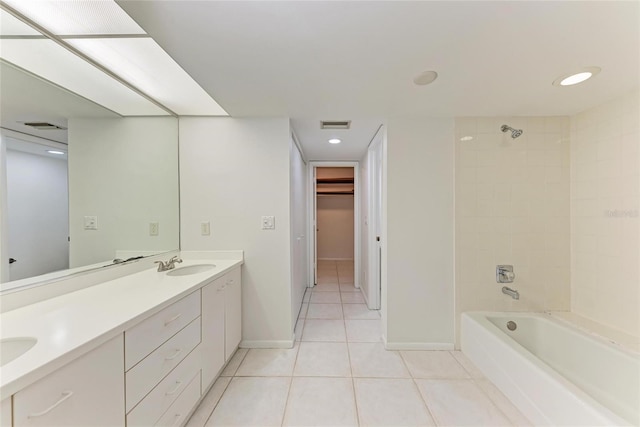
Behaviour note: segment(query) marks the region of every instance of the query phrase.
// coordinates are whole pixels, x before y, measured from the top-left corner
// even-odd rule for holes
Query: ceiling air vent
[[[337,130],[335,129],[344,130],[349,129],[351,121],[321,121],[320,127],[322,129]]]
[[[23,124],[26,126],[32,127],[39,130],[66,130],[67,128],[56,125],[46,122],[24,122]]]

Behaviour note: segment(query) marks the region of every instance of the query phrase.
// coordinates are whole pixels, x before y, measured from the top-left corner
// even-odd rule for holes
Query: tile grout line
[[[213,413],[218,406],[223,397],[232,381],[233,377],[228,377],[226,378],[230,378],[221,394],[216,403],[213,407],[207,418],[203,424],[203,427],[207,427],[207,425],[213,414]],[[212,390],[215,385],[215,381],[213,386],[211,387],[210,391]],[[216,380],[216,382],[217,382],[219,378],[224,378],[219,376]]]
[[[287,412],[289,402],[289,398],[291,394],[292,385],[299,354],[302,343],[300,340],[298,343],[298,350],[297,350],[291,374],[288,391],[287,392],[287,396],[285,402],[285,407],[282,416],[282,420],[280,424],[282,426],[284,426],[285,417]],[[302,340],[302,332],[300,337]],[[294,349],[296,344],[294,341]]]
[[[427,402],[425,397],[420,390],[415,378],[408,365],[403,355],[402,356],[402,351],[398,351],[398,354],[400,357],[411,378],[412,383],[419,395],[424,406],[434,422],[438,426],[442,425],[433,413],[430,408]]]
[[[353,374],[353,368],[350,351],[350,345],[349,347],[350,342],[347,335],[346,324],[346,320],[344,317],[344,308],[342,303],[341,308],[343,312],[343,325],[345,332],[345,344],[347,349],[347,353],[349,364],[349,369],[351,380],[353,393],[353,397],[355,409],[356,421],[356,425],[360,426],[360,417],[358,405],[357,401],[355,381]]]
[[[468,374],[469,378],[472,382],[498,411],[501,414],[513,425],[513,422],[507,415],[497,404],[485,390],[477,381],[474,377],[472,373],[454,356],[453,351],[449,350],[448,352],[451,356],[466,373]]]

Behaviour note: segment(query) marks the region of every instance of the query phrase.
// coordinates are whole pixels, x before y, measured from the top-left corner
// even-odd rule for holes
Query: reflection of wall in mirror
[[[69,268],[67,168],[66,159],[58,159],[10,149],[6,149],[7,203],[8,245],[9,251],[8,256],[18,261],[8,266],[8,276],[5,280],[17,280]]]
[[[120,119],[70,119],[68,123],[69,129],[69,182],[70,194],[69,217],[71,242],[70,249],[70,268],[114,259],[119,251],[138,251],[144,254],[174,250],[178,247],[178,208],[177,119],[165,117],[132,117]],[[84,230],[84,216],[97,216],[98,230]],[[149,227],[150,222],[160,223],[158,236],[150,236]]]

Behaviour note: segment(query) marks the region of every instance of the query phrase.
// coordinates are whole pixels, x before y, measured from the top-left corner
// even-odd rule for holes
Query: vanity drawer
[[[154,425],[168,408],[180,399],[181,395],[187,391],[196,376],[197,378],[198,387],[200,383],[200,369],[198,365],[198,349],[196,349],[170,373],[127,415],[127,426],[149,426]],[[200,397],[199,387],[197,395],[188,410],[192,409],[193,405]]]
[[[200,375],[196,375],[190,382],[187,387],[155,425],[156,426],[162,426],[171,427],[181,425],[186,421],[186,417],[190,414],[195,405],[198,401],[200,397]]]
[[[186,358],[192,351],[200,342],[201,331],[200,326],[200,318],[198,317],[182,330],[153,352],[125,374],[126,388],[126,411],[128,412],[168,373],[182,361],[189,362]],[[199,361],[196,360],[190,364],[199,369]]]
[[[127,371],[146,356],[200,315],[200,292],[199,290],[191,294],[143,321],[125,332],[125,370]]]

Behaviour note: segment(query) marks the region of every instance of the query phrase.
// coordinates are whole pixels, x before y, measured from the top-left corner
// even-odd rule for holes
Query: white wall
[[[569,214],[569,117],[466,117],[456,119],[456,285],[456,319],[458,323],[462,312],[476,310],[499,311],[524,311],[569,310],[570,291]],[[501,292],[502,284],[496,282],[496,267],[500,264],[514,265],[515,282],[507,285],[519,291],[521,299],[515,300]],[[503,123],[525,131],[516,140],[499,129]],[[462,141],[466,136],[474,139]]]
[[[571,122],[571,296],[572,311],[578,314],[637,337],[640,335],[640,312],[638,308],[640,300],[639,246],[640,238],[639,212],[640,162],[640,93],[634,92],[572,117]]]
[[[350,195],[318,195],[316,204],[317,208],[317,245],[317,259],[346,260],[354,260],[354,196]]]
[[[172,118],[147,117],[141,118],[106,119],[70,119],[68,123],[69,149],[69,180],[70,266],[75,267],[114,259],[117,251],[168,251],[178,248],[179,227],[177,145],[177,119]],[[98,216],[98,230],[84,230],[84,216]],[[159,236],[149,236],[149,222],[159,222]]]
[[[8,256],[17,259],[16,263],[9,265],[9,280],[17,280],[69,268],[69,248],[67,164],[66,158],[59,159],[15,150],[6,150],[7,189],[8,245]]]
[[[291,258],[290,251],[290,130],[288,118],[257,119],[243,118],[180,118],[180,166],[181,250],[244,250],[245,260],[242,273],[243,311],[243,346],[292,346]],[[261,230],[261,218],[265,215],[275,216],[276,230]],[[211,236],[200,236],[200,224],[204,221],[211,221]]]
[[[305,290],[308,285],[308,272],[309,264],[308,259],[307,221],[308,215],[307,204],[308,180],[307,165],[298,147],[295,143],[292,134],[289,147],[290,159],[290,204],[291,230],[290,234],[291,256],[291,303],[292,319],[297,319],[300,311]],[[292,322],[292,333],[296,322]]]
[[[386,182],[386,194],[382,194],[386,205],[386,224],[383,228],[383,264],[387,264],[383,271],[383,301],[386,295],[386,310],[383,304],[383,320],[386,324],[387,347],[406,348],[452,348],[454,340],[454,146],[454,119],[397,118],[389,120],[387,129]]]

